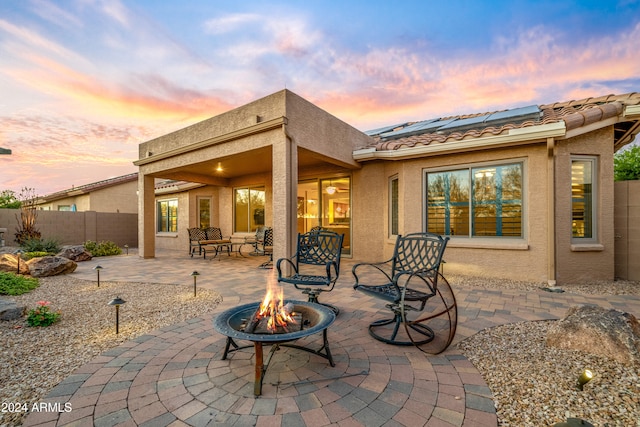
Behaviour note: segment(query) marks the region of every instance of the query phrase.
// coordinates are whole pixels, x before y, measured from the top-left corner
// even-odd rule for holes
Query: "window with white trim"
[[[157,227],[156,231],[160,233],[164,232],[175,233],[177,232],[178,204],[178,199],[169,199],[167,200],[161,200],[157,201],[156,213],[157,223]]]
[[[596,240],[596,208],[595,197],[597,188],[596,185],[597,159],[594,157],[573,156],[571,160],[571,184],[572,228],[572,237],[574,241],[581,242],[589,240]]]
[[[523,237],[523,162],[485,165],[477,167],[470,167],[441,171],[425,171],[426,205],[426,230],[441,235],[476,237]]]

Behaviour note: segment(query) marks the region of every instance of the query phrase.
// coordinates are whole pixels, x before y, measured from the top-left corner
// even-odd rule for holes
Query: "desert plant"
[[[20,217],[16,213],[16,218],[18,221],[18,227],[16,228],[15,241],[16,242],[21,245],[27,240],[32,239],[40,239],[41,233],[36,229],[37,211],[37,197],[34,189],[30,188],[24,187],[18,197],[21,203],[20,208]]]
[[[60,250],[60,245],[57,239],[50,238],[44,239],[36,238],[32,238],[24,241],[21,245],[24,252],[46,252],[49,254],[57,254]]]
[[[27,322],[29,326],[36,327],[44,327],[49,326],[58,321],[61,315],[61,311],[54,312],[50,310],[49,305],[52,304],[48,301],[38,301],[37,304],[38,306],[34,309],[30,309],[27,316]]]
[[[109,241],[102,241],[98,243],[89,240],[84,243],[84,248],[94,257],[117,255],[122,254],[122,249],[113,242]]]
[[[26,277],[12,273],[6,272],[0,272],[0,295],[10,295],[14,296],[23,294],[31,291],[39,286],[39,282],[37,278]]]
[[[30,260],[30,259],[42,257],[50,255],[50,253],[43,251],[33,251],[31,252],[26,252],[22,254],[22,258],[26,260]]]

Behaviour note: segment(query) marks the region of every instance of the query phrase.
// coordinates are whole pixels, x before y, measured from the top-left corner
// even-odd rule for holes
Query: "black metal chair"
[[[378,263],[361,263],[353,266],[352,271],[355,280],[354,289],[388,302],[385,306],[392,311],[393,317],[375,321],[368,326],[370,335],[383,342],[396,345],[414,345],[426,353],[437,354],[445,350],[453,340],[457,324],[457,306],[454,294],[448,282],[440,271],[443,255],[449,238],[430,233],[413,233],[402,236],[398,235],[392,259]],[[402,324],[406,335],[399,330]]]
[[[188,228],[189,240],[190,244],[189,249],[189,253],[192,258],[194,253],[198,248],[198,253],[200,256],[202,252],[201,250],[200,241],[206,240],[207,236],[206,235],[206,231],[202,229],[198,228]]]
[[[293,284],[296,289],[301,290],[303,294],[307,294],[309,302],[319,303],[330,308],[338,315],[339,308],[328,304],[323,304],[318,301],[319,293],[332,291],[339,276],[341,252],[344,235],[324,230],[320,230],[298,235],[296,253],[290,258],[282,258],[277,261],[276,266],[278,273],[278,282]]]
[[[265,227],[262,231],[262,237],[260,238],[257,237],[256,246],[256,251],[257,255],[264,256],[269,256],[268,260],[259,265],[259,268],[266,269],[271,269],[273,262],[273,229],[270,227]]]

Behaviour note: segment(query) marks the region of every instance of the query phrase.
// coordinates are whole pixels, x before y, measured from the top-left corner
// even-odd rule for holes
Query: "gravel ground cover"
[[[546,334],[553,321],[540,321],[506,325],[482,331],[459,343],[458,347],[482,374],[493,394],[500,426],[548,426],[574,418],[583,419],[599,427],[615,426],[640,427],[640,366],[625,365],[606,358],[581,352],[552,348],[545,345]],[[607,295],[640,295],[640,283],[628,281],[615,281],[560,286],[565,292]],[[448,278],[458,285],[537,290],[541,284],[462,277]],[[577,388],[577,379],[583,369],[590,369],[596,375],[581,391]]]
[[[197,297],[193,297],[193,286],[143,283],[133,283],[101,282],[98,289],[96,282],[86,281],[66,276],[40,278],[40,286],[32,292],[16,297],[2,297],[34,309],[38,301],[50,301],[51,311],[62,311],[61,320],[50,327],[28,327],[25,318],[0,323],[0,402],[27,404],[29,408],[33,403],[41,400],[52,388],[78,368],[103,352],[124,342],[154,330],[211,312],[221,300],[220,294],[204,289],[197,289]],[[0,426],[21,425],[23,413],[0,413]],[[119,335],[115,334],[115,308],[107,304],[118,295],[127,302],[120,309]]]
[[[150,331],[211,312],[222,299],[214,292],[200,288],[194,299],[192,287],[184,285],[102,282],[100,288],[93,282],[62,276],[41,279],[41,286],[31,293],[16,297],[6,297],[32,308],[41,300],[51,301],[51,309],[62,311],[62,321],[48,328],[28,328],[24,319],[0,323],[0,402],[21,402],[30,404],[39,401],[57,384],[76,369],[106,350]],[[590,355],[548,348],[543,343],[550,322],[528,322],[495,328],[481,332],[460,343],[459,347],[483,375],[494,395],[500,426],[549,426],[570,417],[584,418],[597,426],[640,427],[640,390],[639,367],[630,367]],[[567,292],[598,294],[623,294],[640,295],[640,283],[618,281],[561,286]],[[479,278],[447,276],[456,286],[530,290],[539,290],[540,284]],[[120,335],[115,335],[115,309],[106,304],[117,295],[128,302],[121,309]],[[583,368],[592,368],[597,375],[580,393],[575,386],[576,378]],[[19,414],[0,414],[0,426],[20,425],[22,419]]]

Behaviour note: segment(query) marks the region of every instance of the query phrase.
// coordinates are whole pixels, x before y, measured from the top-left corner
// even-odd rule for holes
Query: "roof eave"
[[[436,143],[386,151],[376,151],[374,147],[353,151],[354,160],[362,162],[376,159],[397,160],[416,158],[431,154],[448,154],[517,145],[542,142],[549,138],[565,137],[566,129],[564,120],[552,123],[515,129],[510,129],[507,133],[500,135],[494,135],[453,142]]]

